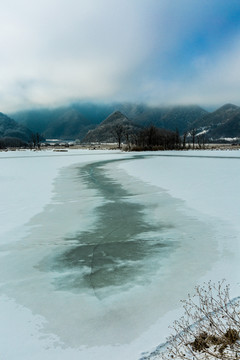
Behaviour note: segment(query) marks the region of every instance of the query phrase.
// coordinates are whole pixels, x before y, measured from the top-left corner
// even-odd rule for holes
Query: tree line
[[[0,149],[15,148],[25,148],[36,149],[40,149],[40,142],[42,138],[40,134],[38,133],[32,133],[31,138],[29,141],[25,141],[17,137],[0,137]]]
[[[175,131],[158,128],[152,125],[148,127],[141,129],[137,131],[130,127],[119,124],[113,127],[112,133],[116,140],[120,149],[122,143],[126,144],[125,149],[132,151],[159,150],[179,150],[191,148],[194,149],[197,147],[201,149],[205,147],[206,139],[205,134],[197,135],[196,129],[192,129],[190,132],[185,132],[181,137],[177,128]]]

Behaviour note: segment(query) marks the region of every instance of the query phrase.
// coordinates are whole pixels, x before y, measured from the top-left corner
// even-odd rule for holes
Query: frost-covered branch
[[[174,334],[168,340],[168,344],[167,351],[159,357],[166,360],[173,359],[201,360],[206,359],[216,359],[227,360],[240,359],[240,298],[231,300],[229,294],[229,286],[223,281],[216,283],[209,282],[201,286],[196,287],[196,292],[194,296],[189,295],[187,300],[182,301],[184,309],[184,316],[180,319],[174,322],[172,327]]]

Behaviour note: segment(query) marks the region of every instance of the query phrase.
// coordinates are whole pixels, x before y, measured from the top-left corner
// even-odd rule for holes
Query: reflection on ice
[[[80,292],[85,288],[92,287],[97,296],[104,296],[104,292],[98,295],[97,289],[104,288],[110,286],[121,286],[123,290],[128,285],[144,284],[151,281],[151,275],[153,275],[159,267],[161,256],[166,256],[166,251],[169,246],[161,243],[153,243],[150,241],[143,241],[137,240],[132,241],[94,245],[79,246],[60,256],[57,260],[57,265],[53,266],[53,269],[65,269],[69,268],[80,269],[72,274],[71,278],[67,282],[63,272],[62,280],[56,282],[59,288],[71,290],[71,287],[78,288]]]
[[[161,264],[161,259],[166,258],[168,253],[174,250],[173,243],[164,239],[163,232],[164,229],[173,227],[173,225],[163,225],[160,218],[155,224],[149,224],[146,220],[143,212],[144,208],[143,204],[134,203],[129,201],[130,193],[125,190],[120,184],[106,177],[100,162],[82,167],[79,172],[79,181],[85,182],[89,188],[93,188],[98,191],[104,200],[104,204],[97,208],[97,220],[93,230],[81,232],[72,238],[66,239],[66,241],[71,240],[77,241],[79,245],[64,252],[59,256],[51,260],[52,265],[50,270],[56,270],[60,271],[72,269],[77,270],[72,273],[72,279],[68,274],[67,279],[63,272],[62,278],[58,278],[56,282],[57,287],[64,289],[78,288],[80,292],[90,287],[94,290],[95,295],[102,298],[108,292],[103,292],[99,293],[98,289],[102,288],[115,286],[120,287],[122,291],[130,286],[152,282],[152,276],[158,271]],[[112,295],[113,289],[110,290]]]

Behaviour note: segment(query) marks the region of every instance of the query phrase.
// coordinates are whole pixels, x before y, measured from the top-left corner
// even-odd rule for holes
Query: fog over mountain
[[[94,129],[103,121],[114,112],[118,111],[136,126],[140,126],[145,127],[150,125],[175,131],[177,128],[181,134],[186,131],[196,119],[200,118],[208,112],[198,106],[183,106],[161,107],[153,107],[143,104],[118,103],[101,105],[92,103],[81,104],[80,102],[67,107],[63,107],[54,109],[33,110],[20,112],[11,114],[13,118],[21,124],[28,127],[34,132],[39,132],[46,138],[75,139],[83,139],[89,131]]]
[[[116,122],[116,117],[111,114],[118,114],[120,119],[125,119],[132,130],[141,127],[145,127],[153,125],[157,127],[174,131],[178,130],[181,135],[190,131],[194,128],[197,133],[205,133],[207,138],[217,139],[229,137],[240,137],[239,121],[240,111],[239,107],[231,104],[227,104],[214,111],[209,112],[198,105],[179,106],[152,107],[145,104],[125,103],[106,104],[86,103],[76,103],[67,107],[63,107],[52,109],[30,110],[11,114],[11,117],[21,125],[28,128],[34,133],[38,132],[45,138],[73,139],[103,141],[113,141],[113,136],[110,127]],[[110,119],[111,126],[108,124]]]

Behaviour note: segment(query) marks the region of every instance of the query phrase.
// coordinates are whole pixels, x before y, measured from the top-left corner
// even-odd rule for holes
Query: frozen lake
[[[227,279],[232,285],[233,296],[239,296],[239,276],[240,234],[239,211],[240,155],[239,151],[217,152],[163,152],[138,154],[103,151],[78,151],[64,153],[45,152],[35,153],[31,151],[0,153],[1,170],[0,181],[1,188],[0,273],[1,294],[0,299],[0,351],[5,360],[70,359],[139,359],[143,351],[150,351],[168,336],[168,326],[181,311],[179,302],[202,281]]]

